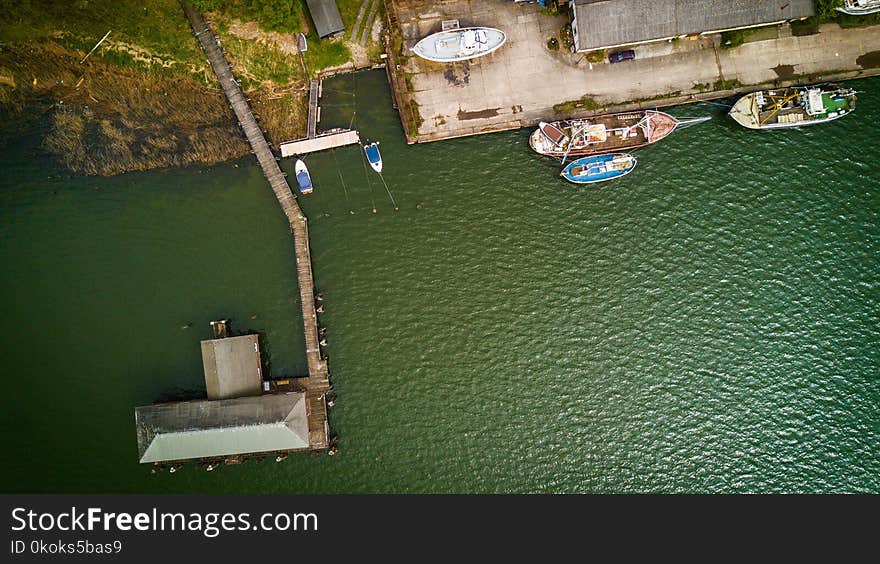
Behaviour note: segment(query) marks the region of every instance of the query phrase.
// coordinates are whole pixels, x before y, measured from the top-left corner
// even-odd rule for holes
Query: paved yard
[[[557,115],[552,107],[585,97],[607,110],[666,105],[732,94],[731,81],[738,81],[736,91],[776,81],[803,82],[880,74],[876,55],[880,53],[880,27],[843,30],[834,24],[823,26],[819,35],[792,37],[787,26],[734,49],[719,48],[719,36],[689,38],[634,47],[636,60],[615,64],[590,64],[583,55],[546,47],[549,37],[557,36],[568,20],[566,15],[554,17],[541,13],[536,4],[515,4],[504,0],[393,0],[386,5],[396,8],[396,20],[405,52],[420,39],[439,29],[442,19],[459,19],[461,27],[478,25],[500,28],[507,34],[505,46],[490,55],[455,64],[430,63],[410,54],[391,69],[407,87],[398,97],[413,99],[423,121],[411,140],[422,142],[535,125],[539,120],[562,117],[588,110],[567,110],[565,116]]]

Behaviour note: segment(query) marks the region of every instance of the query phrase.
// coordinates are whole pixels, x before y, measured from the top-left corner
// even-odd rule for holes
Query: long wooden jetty
[[[311,138],[316,136],[317,127],[317,123],[319,119],[319,108],[318,103],[321,95],[322,83],[320,79],[310,81],[308,111],[307,133],[307,137]]]
[[[307,219],[298,205],[285,177],[278,164],[220,48],[217,40],[204,19],[194,8],[185,2],[181,1],[184,12],[189,20],[201,47],[205,53],[276,197],[289,222],[293,236],[305,338],[308,376],[299,380],[306,394],[309,426],[309,441],[311,449],[326,449],[329,445],[329,436],[325,394],[331,390],[327,365],[320,352],[317,316],[315,304],[315,290],[310,256]]]

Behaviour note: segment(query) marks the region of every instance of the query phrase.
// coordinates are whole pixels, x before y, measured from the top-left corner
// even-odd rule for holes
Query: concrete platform
[[[880,51],[880,26],[843,30],[835,24],[825,24],[817,35],[793,37],[787,29],[762,41],[752,41],[734,49],[721,49],[719,36],[706,36],[635,46],[636,60],[615,64],[589,62],[584,54],[549,50],[546,42],[568,24],[568,15],[548,16],[534,4],[489,0],[478,2],[451,0],[438,3],[427,0],[388,0],[388,24],[393,26],[389,57],[395,64],[389,65],[409,142],[424,142],[535,125],[540,120],[609,111],[661,106],[730,95],[738,91],[754,90],[763,85],[813,82],[880,75],[880,68],[858,62],[876,59],[867,54]],[[493,54],[460,63],[444,64],[429,62],[412,55],[409,49],[421,38],[440,28],[441,21],[458,18],[462,26],[479,25],[500,28],[509,35],[506,44]],[[554,106],[587,97],[595,103],[596,109],[554,111]],[[407,113],[416,112],[421,118],[407,124]],[[402,42],[402,52],[394,49]]]

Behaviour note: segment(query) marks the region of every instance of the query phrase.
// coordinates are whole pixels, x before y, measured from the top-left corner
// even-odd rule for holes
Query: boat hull
[[[300,192],[305,195],[310,193],[313,191],[313,187],[309,173],[305,164],[301,159],[297,159],[294,169],[297,182]]]
[[[595,116],[576,120],[563,120],[544,125],[533,132],[529,139],[530,147],[539,154],[561,158],[608,154],[631,150],[657,142],[672,133],[679,123],[677,119],[665,113],[654,110],[639,111]],[[563,132],[567,141],[560,145],[544,133],[548,124]]]
[[[412,49],[413,53],[422,58],[430,61],[443,63],[469,60],[492,53],[501,47],[506,41],[506,35],[503,31],[492,28],[480,27],[471,27],[438,32],[428,36],[419,41]]]
[[[637,160],[634,156],[623,153],[610,154],[582,157],[572,162],[564,168],[560,175],[570,182],[577,184],[590,184],[608,181],[627,175],[634,170],[637,164]]]
[[[842,7],[835,8],[838,11],[848,15],[856,16],[867,15],[874,13],[880,12],[880,1],[876,0],[872,1],[866,1],[864,0],[857,5],[851,1],[846,1]]]
[[[831,85],[823,85],[812,87],[797,87],[765,90],[749,93],[739,98],[728,113],[731,118],[743,127],[756,130],[785,129],[825,123],[838,119],[854,111],[856,98],[855,91]]]
[[[383,166],[381,155],[379,151],[378,144],[374,142],[363,147],[365,154],[370,165],[377,173],[381,173]]]

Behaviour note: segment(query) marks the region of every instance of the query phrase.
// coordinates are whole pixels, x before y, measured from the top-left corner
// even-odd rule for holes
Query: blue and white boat
[[[572,162],[564,168],[560,175],[570,182],[581,184],[595,183],[614,179],[629,174],[636,166],[637,160],[633,155],[622,153],[583,157]]]
[[[300,192],[303,194],[308,194],[313,191],[313,187],[309,173],[305,163],[298,158],[295,164],[295,173]]]
[[[377,142],[374,142],[363,146],[363,148],[368,161],[371,166],[377,173],[381,173],[383,165]]]

